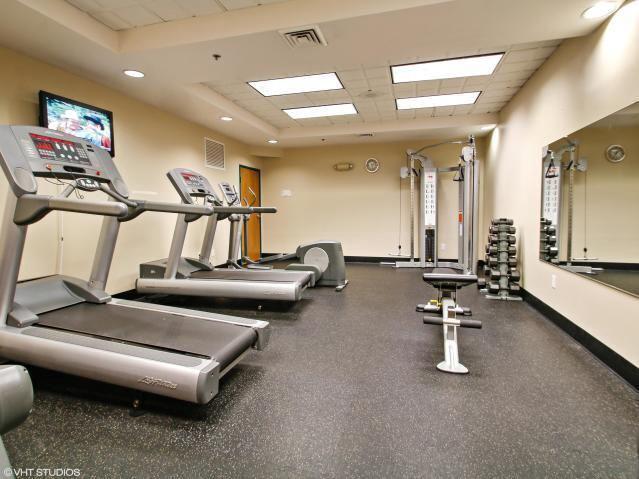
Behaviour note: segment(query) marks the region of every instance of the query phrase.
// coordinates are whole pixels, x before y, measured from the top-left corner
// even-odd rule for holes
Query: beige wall
[[[538,258],[539,236],[539,210],[541,189],[540,154],[542,146],[592,123],[639,100],[639,1],[628,2],[603,26],[587,37],[566,41],[528,82],[502,112],[500,126],[492,133],[487,155],[486,187],[484,191],[485,205],[485,219],[495,216],[513,217],[517,226],[524,283],[526,289],[634,364],[639,366],[639,299],[542,262]],[[551,275],[556,275],[557,287],[551,288]]]
[[[42,89],[111,110],[114,114],[116,155],[115,162],[133,194],[144,199],[163,201],[180,201],[164,174],[171,168],[181,166],[201,171],[215,182],[223,180],[239,182],[239,163],[260,167],[262,161],[248,154],[246,146],[193,123],[186,121],[128,97],[108,88],[0,47],[0,124],[38,124],[38,91]],[[52,213],[46,219],[30,228],[21,271],[21,279],[54,274],[59,260],[58,249],[59,217],[63,221],[64,243],[61,265],[61,273],[87,278],[89,273],[101,220],[96,217],[67,213]],[[119,292],[133,288],[140,262],[167,256],[176,216],[148,213],[131,222],[123,224],[107,289],[111,292]],[[226,144],[226,171],[207,169],[203,166],[203,140],[205,136]],[[192,256],[197,253],[205,220],[200,220],[191,226],[184,253]],[[215,244],[216,262],[226,259],[228,239],[228,222],[221,222]],[[56,188],[41,181],[40,193],[54,193]],[[6,190],[6,179],[0,179],[0,195],[4,197]]]
[[[637,203],[637,192],[639,185],[639,126],[610,127],[586,127],[568,136],[572,139],[578,141],[578,158],[588,161],[586,172],[575,171],[573,189],[573,235],[572,258],[580,258],[584,256],[584,247],[588,248],[587,257],[607,262],[639,262],[639,216],[633,208]],[[563,185],[560,259],[567,260],[568,212],[568,172],[563,177]],[[606,147],[613,144],[623,145],[626,151],[626,159],[620,163],[610,163],[605,156]],[[565,142],[557,142],[557,147],[565,146]],[[568,161],[568,155],[564,155],[564,162]]]
[[[409,220],[410,188],[408,179],[400,180],[400,168],[406,165],[406,150],[418,148],[426,144],[437,144],[439,140],[416,141],[411,142],[325,146],[285,150],[282,158],[265,160],[263,167],[263,204],[278,207],[278,214],[265,217],[263,221],[263,251],[268,252],[292,252],[298,244],[321,239],[334,239],[342,242],[345,255],[386,257],[397,253],[400,240],[403,254],[410,253],[410,225]],[[440,258],[457,258],[457,232],[458,184],[452,181],[453,174],[443,174],[439,182]],[[445,145],[430,150],[426,153],[437,167],[457,165],[461,145]],[[381,166],[377,173],[371,174],[364,169],[364,162],[371,157],[378,159]],[[344,162],[354,164],[354,170],[342,172],[335,171],[332,165]],[[282,190],[291,190],[292,197],[282,197]],[[482,143],[478,143],[478,156],[481,162]],[[418,180],[415,188],[419,192]]]

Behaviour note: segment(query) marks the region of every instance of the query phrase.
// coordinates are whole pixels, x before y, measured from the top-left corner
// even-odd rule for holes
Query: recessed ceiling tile
[[[176,20],[190,17],[191,15],[188,11],[184,9],[178,4],[176,0],[151,0],[144,4],[146,8],[166,22],[167,21]]]
[[[121,30],[131,28],[134,26],[117,15],[112,12],[102,11],[104,12],[97,12],[92,14],[92,16],[105,25],[114,30]]]
[[[143,26],[162,22],[163,20],[158,16],[140,5],[133,5],[131,6],[114,9],[113,12],[126,21],[134,26]]]
[[[222,0],[218,1],[228,10],[234,10],[254,7],[266,4],[273,3],[277,3],[285,0]]]
[[[375,79],[382,78],[390,80],[390,67],[387,66],[383,67],[376,67],[368,68],[364,69],[366,78],[371,79]]]
[[[471,112],[474,105],[459,105],[454,108],[454,115],[465,115],[470,113]]]
[[[372,79],[368,79],[368,83],[371,88],[374,88],[386,86],[390,85],[390,80],[386,78],[370,78]]]
[[[417,96],[417,88],[416,84],[412,83],[403,83],[401,84],[397,84],[393,86],[393,88],[396,98],[408,97]]]
[[[355,88],[368,88],[368,84],[367,80],[363,78],[359,79],[342,79],[340,76],[340,79],[343,85],[346,89]]]
[[[398,111],[397,112],[397,117],[400,119],[414,119],[416,114],[415,110],[400,110]]]
[[[454,106],[449,106],[447,107],[439,107],[435,108],[434,116],[437,117],[449,116],[453,115],[455,108]]]
[[[366,78],[361,68],[350,70],[344,70],[336,72],[339,79],[343,82],[356,81],[360,81]]]
[[[214,0],[179,0],[181,7],[189,12],[192,16],[199,16],[220,13],[226,11]]]
[[[95,0],[102,6],[104,10],[113,10],[119,8],[135,5],[140,3],[140,0]]]
[[[459,90],[463,87],[466,80],[466,78],[455,78],[451,79],[446,79],[442,80],[441,88],[446,89],[455,88]]]
[[[91,14],[99,11],[103,11],[106,9],[95,0],[66,0],[71,4],[77,8],[87,13]]]

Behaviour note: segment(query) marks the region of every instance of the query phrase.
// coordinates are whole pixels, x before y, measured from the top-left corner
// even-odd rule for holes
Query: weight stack
[[[556,227],[552,224],[551,220],[542,218],[540,221],[540,259],[548,262],[555,263],[559,263],[558,254],[558,249],[556,231]]]
[[[491,221],[483,268],[477,270],[484,273],[484,278],[480,278],[477,283],[479,290],[486,293],[486,297],[490,299],[511,300],[521,300],[521,293],[520,282],[521,276],[517,264],[516,230],[512,219],[498,218]]]

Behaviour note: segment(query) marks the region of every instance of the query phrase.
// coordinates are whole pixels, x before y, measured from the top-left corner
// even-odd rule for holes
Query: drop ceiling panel
[[[123,30],[136,27],[194,17],[223,13],[227,11],[256,7],[262,5],[281,2],[286,0],[149,0],[65,0],[70,4],[86,13],[113,30]]]
[[[236,102],[275,127],[282,128],[311,126],[340,125],[358,122],[373,122],[432,117],[459,116],[500,111],[519,89],[554,50],[560,42],[541,42],[537,44],[526,44],[524,49],[517,46],[485,49],[489,52],[504,51],[505,55],[493,75],[393,84],[390,73],[390,65],[403,63],[399,60],[376,66],[358,65],[335,70],[345,89],[301,94],[264,97],[248,86],[246,82],[260,78],[244,78],[237,82],[218,85],[214,82],[206,83],[208,87]],[[476,104],[411,110],[397,111],[395,99],[400,98],[469,92],[482,91]],[[281,109],[332,104],[354,102],[359,115],[317,119],[291,120]],[[306,75],[318,72],[303,69],[278,76],[277,71],[271,71],[267,77],[279,77],[289,75]],[[473,55],[486,52],[475,50],[462,53],[455,52],[455,56]]]

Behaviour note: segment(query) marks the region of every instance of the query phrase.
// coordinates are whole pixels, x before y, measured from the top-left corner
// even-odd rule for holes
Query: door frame
[[[259,194],[259,198],[258,198],[260,206],[262,205],[262,201],[261,203],[262,195],[261,170],[257,168],[245,165],[239,164],[239,174],[240,196],[242,191],[242,169],[245,169],[257,172],[258,176]],[[247,244],[248,240],[247,229],[243,228],[242,232],[243,246],[245,251],[241,251],[243,256],[248,256],[248,246]],[[262,226],[261,215],[259,218],[259,253],[260,259],[262,255]]]

